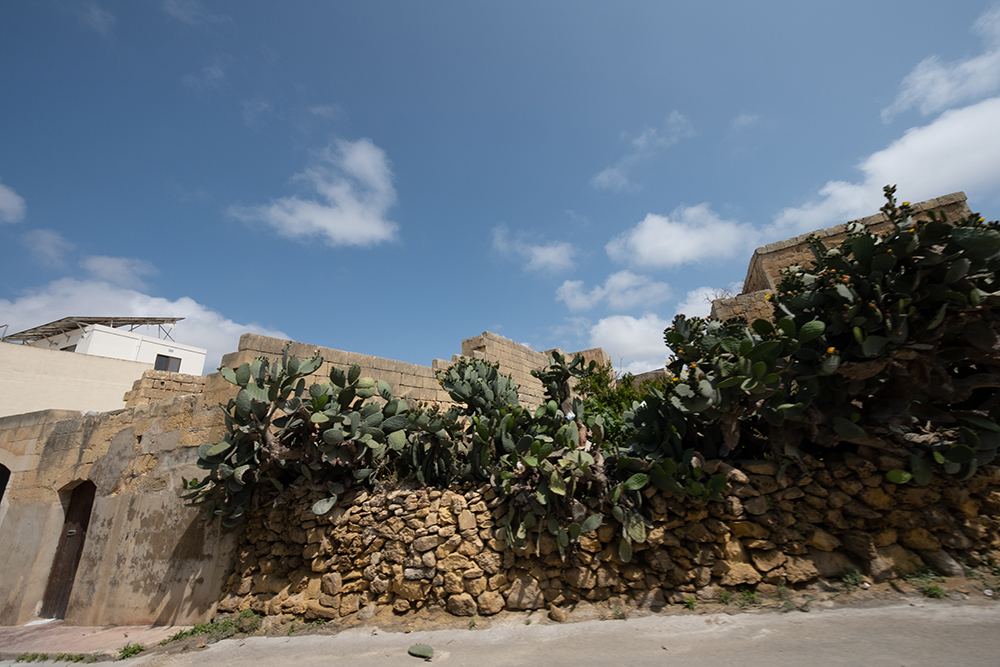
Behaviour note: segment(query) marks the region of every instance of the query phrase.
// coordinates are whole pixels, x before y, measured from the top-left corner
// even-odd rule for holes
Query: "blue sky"
[[[246,330],[422,364],[459,352],[459,340],[490,330],[537,349],[605,347],[621,369],[639,371],[663,365],[662,331],[676,313],[707,314],[707,294],[739,284],[755,246],[877,212],[885,183],[898,183],[901,198],[917,201],[964,189],[972,207],[993,220],[1000,208],[1000,7],[986,2],[381,2],[134,0],[5,0],[0,5],[0,319],[12,332],[69,315],[180,316],[176,340],[209,348],[208,372]]]

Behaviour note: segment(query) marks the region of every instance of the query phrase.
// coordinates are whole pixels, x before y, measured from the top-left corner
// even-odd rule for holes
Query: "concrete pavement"
[[[129,667],[184,667],[193,666],[244,667],[255,664],[292,664],[298,667],[345,665],[352,667],[415,665],[419,659],[407,655],[407,648],[420,642],[436,649],[432,662],[477,667],[528,665],[561,666],[639,664],[681,664],[685,667],[727,666],[750,667],[800,667],[804,665],[924,666],[955,665],[972,666],[1000,664],[1000,605],[961,605],[945,601],[920,601],[873,608],[850,607],[786,613],[768,612],[692,615],[652,615],[641,618],[529,626],[514,616],[487,629],[457,629],[390,634],[373,627],[349,629],[338,634],[285,637],[253,637],[225,640],[200,649],[193,643],[169,653],[145,653],[119,664]]]

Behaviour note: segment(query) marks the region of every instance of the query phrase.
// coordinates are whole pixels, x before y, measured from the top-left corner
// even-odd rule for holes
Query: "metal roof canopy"
[[[94,324],[116,328],[128,326],[130,331],[134,331],[136,327],[155,324],[168,340],[173,340],[170,336],[168,328],[163,325],[171,325],[185,318],[167,317],[67,317],[3,337],[2,341],[18,341],[22,343],[29,343],[56,335],[72,332]]]

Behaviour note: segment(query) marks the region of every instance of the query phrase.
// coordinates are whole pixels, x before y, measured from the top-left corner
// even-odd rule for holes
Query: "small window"
[[[179,372],[181,360],[178,358],[157,354],[155,362],[154,369],[158,371]]]

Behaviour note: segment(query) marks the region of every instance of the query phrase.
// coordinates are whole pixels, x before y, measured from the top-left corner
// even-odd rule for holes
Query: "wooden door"
[[[44,596],[40,616],[44,618],[64,618],[67,608],[76,572],[82,553],[94,500],[96,488],[92,482],[85,481],[72,490],[68,509]]]

